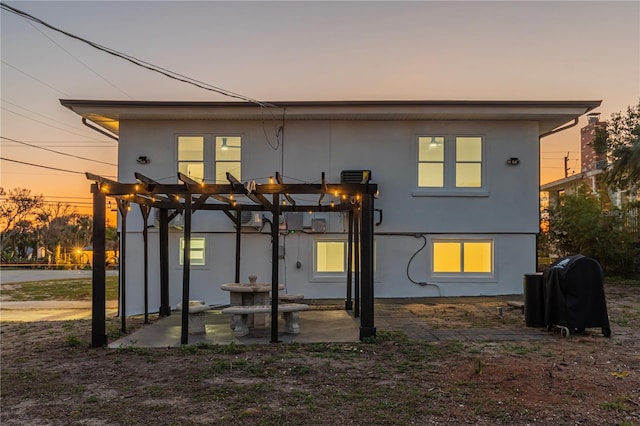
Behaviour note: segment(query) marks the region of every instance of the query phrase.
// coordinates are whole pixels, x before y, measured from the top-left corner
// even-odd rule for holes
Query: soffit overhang
[[[265,104],[277,106],[264,106],[243,102],[193,102],[86,100],[61,99],[61,104],[77,114],[118,135],[120,121],[127,120],[259,120],[263,121],[276,120],[359,120],[382,121],[468,121],[472,120],[489,121],[534,121],[539,123],[539,134],[546,133],[593,110],[602,104],[600,100],[590,101],[342,101],[270,102]]]

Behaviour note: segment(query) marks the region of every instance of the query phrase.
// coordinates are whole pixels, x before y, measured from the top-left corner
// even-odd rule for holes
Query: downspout
[[[119,141],[119,138],[89,123],[86,118],[82,117],[82,124],[83,124],[88,127],[95,131],[96,131],[116,141]]]

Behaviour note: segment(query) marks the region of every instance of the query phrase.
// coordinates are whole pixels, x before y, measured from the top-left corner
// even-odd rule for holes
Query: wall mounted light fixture
[[[139,156],[136,161],[140,164],[148,164],[150,163],[150,159],[146,156]]]
[[[514,166],[520,164],[520,162],[519,158],[515,157],[511,157],[505,162],[509,165]]]

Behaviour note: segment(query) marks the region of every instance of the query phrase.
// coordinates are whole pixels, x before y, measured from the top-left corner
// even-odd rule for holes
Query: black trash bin
[[[524,297],[524,305],[525,325],[528,327],[543,327],[546,325],[545,320],[545,305],[544,292],[543,273],[535,273],[533,274],[525,274],[523,279]]]
[[[553,326],[561,327],[562,335],[566,337],[577,331],[583,331],[587,328],[600,327],[604,336],[609,337],[611,333],[604,292],[603,273],[599,263],[595,259],[579,255],[575,255],[557,260],[544,274],[545,312],[545,323],[550,331]]]

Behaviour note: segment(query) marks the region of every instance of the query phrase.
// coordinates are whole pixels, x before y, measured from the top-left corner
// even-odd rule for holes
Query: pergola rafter
[[[323,171],[320,184],[284,184],[280,174],[276,172],[276,182],[257,184],[253,181],[243,183],[227,172],[228,184],[212,184],[197,181],[181,173],[177,174],[180,184],[163,184],[139,173],[134,174],[139,183],[122,183],[89,173],[85,174],[88,179],[95,182],[91,187],[94,198],[94,249],[92,346],[106,345],[105,322],[105,266],[104,262],[105,228],[105,196],[116,197],[121,215],[121,300],[122,330],[126,332],[125,321],[125,311],[126,217],[129,203],[139,204],[145,223],[143,234],[145,249],[145,320],[147,316],[147,244],[146,225],[151,206],[159,209],[160,289],[160,316],[170,315],[168,292],[168,228],[170,220],[179,214],[183,214],[184,222],[183,308],[189,305],[191,215],[197,210],[222,211],[234,222],[236,235],[236,262],[235,281],[239,280],[241,229],[241,211],[263,211],[272,213],[271,237],[272,241],[272,295],[278,295],[278,261],[279,215],[288,212],[349,212],[349,224],[346,309],[351,310],[351,279],[352,271],[351,253],[355,253],[356,286],[354,294],[356,308],[355,315],[361,319],[360,338],[375,336],[373,313],[373,207],[377,186],[369,182],[370,176],[364,173],[362,183],[328,184]],[[278,298],[273,296],[271,342],[278,342]],[[306,195],[311,194],[320,195],[317,204],[304,205],[295,201],[292,195]],[[188,343],[188,309],[183,309],[181,343]],[[337,197],[337,201],[323,204],[325,196]],[[280,202],[282,196],[289,203]]]

